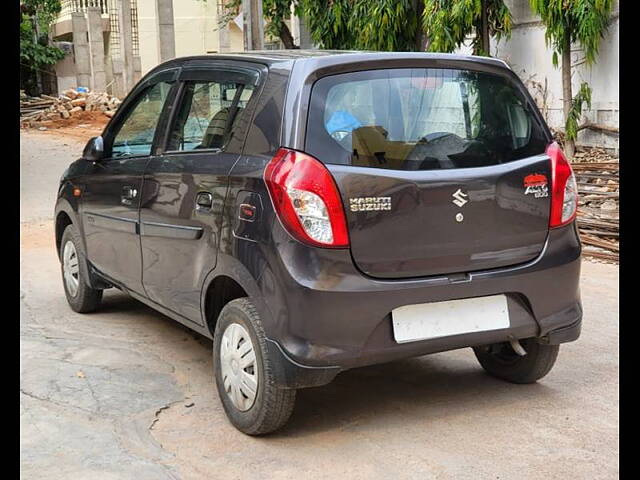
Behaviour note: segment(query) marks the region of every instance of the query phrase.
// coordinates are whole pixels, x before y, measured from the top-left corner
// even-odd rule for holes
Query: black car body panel
[[[470,168],[451,171],[418,171],[402,172],[334,165],[328,166],[340,188],[346,206],[352,198],[385,197],[390,199],[393,215],[386,211],[347,211],[352,255],[359,269],[368,276],[382,278],[407,278],[473,271],[524,263],[537,257],[544,246],[548,231],[549,198],[534,199],[523,195],[522,178],[533,170],[550,176],[549,159],[544,154],[536,157],[490,167]],[[466,197],[461,199],[469,204],[459,208],[452,200],[452,193],[463,186]],[[458,213],[464,214],[462,222],[452,221]]]
[[[537,337],[541,342],[555,343],[574,340],[579,335],[582,312],[579,289],[581,247],[574,222],[559,228],[548,229],[549,198],[522,201],[522,176],[532,171],[549,175],[548,159],[544,154],[497,166],[454,170],[406,172],[327,164],[340,190],[347,215],[351,249],[315,248],[295,240],[280,223],[264,180],[264,169],[281,147],[305,152],[308,111],[314,82],[324,76],[352,71],[423,66],[477,70],[509,78],[523,93],[550,141],[550,134],[520,80],[499,60],[440,54],[321,52],[294,51],[179,58],[158,66],[143,78],[110,122],[103,135],[107,151],[115,129],[138,94],[159,80],[171,84],[148,156],[92,162],[77,159],[63,175],[56,208],[56,237],[59,245],[61,230],[69,221],[77,225],[86,246],[91,283],[113,285],[206,336],[212,337],[218,309],[211,293],[229,278],[251,298],[261,317],[281,385],[294,388],[326,384],[341,370],[406,357],[521,338]],[[223,150],[169,151],[167,145],[186,80],[200,81],[222,72],[233,82],[233,75],[255,71],[254,91]],[[391,310],[404,305],[492,295],[506,294],[511,322],[510,328],[399,344],[393,338]],[[349,214],[348,199],[365,193],[392,197],[393,211],[367,216]],[[465,208],[465,224],[443,223],[441,216],[452,217],[457,211],[451,203],[451,190],[462,183],[469,191],[470,205]],[[206,209],[199,206],[199,193],[209,193],[212,202]],[[138,190],[130,204],[126,200],[127,188]],[[435,198],[433,210],[417,208]],[[72,194],[75,187],[83,192],[79,198]],[[393,241],[404,238],[401,249]],[[241,219],[244,211],[252,220]]]

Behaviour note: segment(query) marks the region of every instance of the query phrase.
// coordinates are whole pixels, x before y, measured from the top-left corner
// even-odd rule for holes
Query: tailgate
[[[373,277],[388,278],[414,277],[472,271],[506,266],[526,262],[538,256],[544,245],[548,231],[550,196],[535,195],[541,188],[527,188],[526,182],[541,177],[550,178],[549,158],[543,155],[506,164],[479,168],[439,171],[403,172],[328,165],[340,189],[346,212],[353,258],[360,270]]]

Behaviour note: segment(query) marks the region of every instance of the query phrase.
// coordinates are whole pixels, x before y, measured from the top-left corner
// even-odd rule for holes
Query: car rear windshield
[[[521,91],[508,78],[480,72],[450,69],[412,68],[360,71],[323,77],[315,83],[312,90],[305,150],[326,163],[401,170],[426,170],[490,166],[544,153],[548,138],[544,129],[535,116]]]

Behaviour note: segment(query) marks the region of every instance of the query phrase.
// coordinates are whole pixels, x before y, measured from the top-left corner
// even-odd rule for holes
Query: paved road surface
[[[118,291],[108,290],[101,311],[86,316],[73,313],[66,305],[54,249],[51,217],[58,179],[70,161],[78,156],[83,144],[35,131],[22,135],[21,282],[21,462],[23,478],[84,479],[326,478],[385,479],[617,479],[618,467],[618,266],[584,262],[582,288],[585,313],[582,339],[562,347],[555,369],[538,384],[522,386],[506,384],[484,374],[469,349],[354,370],[342,374],[329,386],[300,391],[291,423],[281,432],[268,438],[250,438],[236,431],[227,421],[212,382],[211,343]]]

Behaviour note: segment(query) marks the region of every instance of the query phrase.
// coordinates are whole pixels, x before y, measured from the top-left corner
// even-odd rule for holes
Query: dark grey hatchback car
[[[221,401],[232,424],[247,434],[263,434],[281,428],[292,412],[297,388],[324,385],[345,369],[471,346],[484,370],[514,384],[534,382],[550,372],[561,344],[579,338],[582,314],[579,289],[581,247],[575,224],[577,193],[572,170],[522,83],[504,62],[495,59],[438,54],[275,51],[179,58],[156,67],[133,89],[101,135],[89,142],[82,156],[62,176],[55,212],[56,236],[66,296],[73,311],[88,312],[98,309],[104,288],[116,287],[214,341],[214,375]]]

